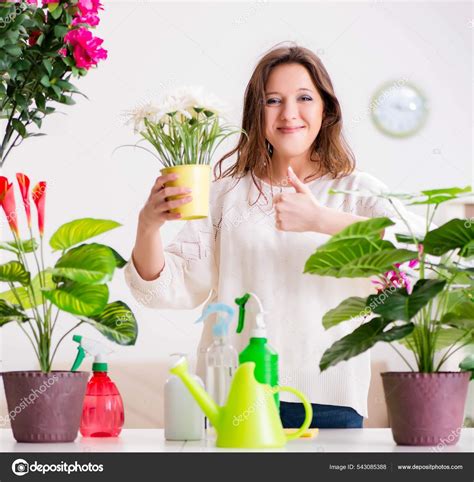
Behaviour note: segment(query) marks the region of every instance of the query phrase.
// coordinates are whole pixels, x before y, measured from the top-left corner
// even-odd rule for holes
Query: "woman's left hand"
[[[288,179],[290,183],[295,189],[295,193],[280,193],[274,196],[273,200],[275,211],[276,226],[278,230],[298,232],[314,231],[318,231],[317,221],[319,212],[322,207],[316,199],[309,188],[295,174],[290,166],[288,169]]]

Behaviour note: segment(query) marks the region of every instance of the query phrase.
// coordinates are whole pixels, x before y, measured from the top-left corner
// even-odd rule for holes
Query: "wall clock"
[[[377,91],[373,97],[370,105],[371,115],[375,124],[380,131],[387,135],[398,138],[411,136],[418,132],[425,122],[428,114],[427,100],[418,88],[411,84],[404,82],[397,81],[388,83],[383,86]]]

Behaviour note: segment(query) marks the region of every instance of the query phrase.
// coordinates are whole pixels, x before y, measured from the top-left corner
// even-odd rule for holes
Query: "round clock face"
[[[373,97],[371,105],[371,111],[373,120],[377,127],[385,134],[395,137],[406,137],[414,134],[419,130],[426,120],[428,110],[426,100],[419,90],[412,85],[407,84],[399,85],[395,83],[390,83],[381,88]]]

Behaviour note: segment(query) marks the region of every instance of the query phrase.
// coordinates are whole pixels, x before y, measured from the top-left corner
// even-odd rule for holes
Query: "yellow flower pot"
[[[162,175],[174,173],[178,175],[177,180],[166,182],[165,187],[187,187],[193,189],[190,194],[193,198],[191,202],[170,210],[174,213],[181,213],[181,220],[188,220],[204,218],[208,216],[209,210],[209,199],[210,185],[211,165],[180,165],[161,169]],[[171,196],[169,200],[179,199],[188,195],[181,195]]]

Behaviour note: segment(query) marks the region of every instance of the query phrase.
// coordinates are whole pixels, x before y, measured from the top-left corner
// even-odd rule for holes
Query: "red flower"
[[[38,215],[38,224],[40,236],[43,236],[44,232],[44,218],[45,202],[46,186],[46,182],[42,181],[34,185],[32,192],[32,197],[37,209]]]
[[[36,44],[39,37],[42,33],[40,30],[36,30],[32,32],[31,32],[28,42],[29,46],[33,46]]]
[[[31,227],[31,217],[29,197],[29,191],[30,181],[27,175],[21,173],[17,173],[16,175],[20,190],[22,198],[26,213],[28,223],[28,227]]]
[[[17,220],[16,207],[14,193],[13,188],[13,184],[8,182],[7,178],[3,176],[0,176],[0,202],[7,218],[7,220],[12,231],[18,235],[19,235]]]

